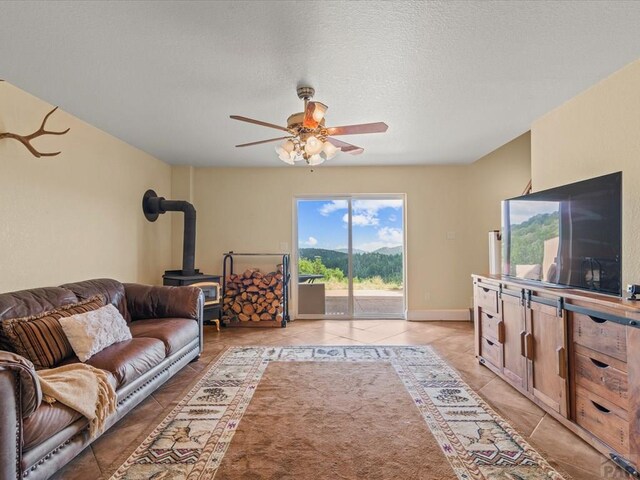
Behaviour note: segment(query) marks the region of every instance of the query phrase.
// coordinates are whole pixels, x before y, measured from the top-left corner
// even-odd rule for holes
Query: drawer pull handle
[[[603,369],[605,369],[609,367],[609,365],[603,362],[590,358],[591,362],[598,368]]]
[[[490,318],[488,319],[493,319],[494,317],[494,316],[487,313],[484,313],[486,317]]]
[[[608,320],[597,317],[596,317],[589,315],[589,317],[593,322],[597,323],[602,324],[606,322]]]
[[[607,414],[611,412],[612,411],[608,409],[592,400],[591,401],[591,402],[597,410],[598,410],[603,413]]]
[[[487,339],[484,340],[486,341],[488,345],[493,346],[494,346],[494,342],[491,341]]]
[[[527,358],[526,349],[526,331],[521,331],[520,334],[521,352],[521,356]]]
[[[490,289],[483,287],[481,287],[482,289],[485,293],[489,293]]]

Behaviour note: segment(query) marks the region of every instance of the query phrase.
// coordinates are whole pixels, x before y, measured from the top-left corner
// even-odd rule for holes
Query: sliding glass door
[[[296,289],[298,318],[404,318],[405,307],[404,264],[404,195],[349,195],[328,197],[300,197],[295,200],[296,248],[295,256],[297,276]]]

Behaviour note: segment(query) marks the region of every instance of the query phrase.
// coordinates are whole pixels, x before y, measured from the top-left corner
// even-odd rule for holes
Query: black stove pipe
[[[163,197],[159,197],[153,190],[147,190],[144,195],[142,204],[145,217],[152,222],[156,221],[159,215],[171,211],[184,212],[184,218],[183,251],[182,276],[192,276],[196,274],[195,265],[196,216],[196,211],[193,205],[186,201],[167,200]]]

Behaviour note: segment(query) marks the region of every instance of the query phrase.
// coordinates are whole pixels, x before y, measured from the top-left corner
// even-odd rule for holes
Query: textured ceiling
[[[0,77],[172,164],[243,166],[282,166],[273,150],[274,144],[235,149],[234,144],[281,136],[279,131],[229,120],[232,113],[284,125],[289,114],[302,109],[294,90],[300,82],[316,87],[316,99],[328,104],[327,125],[385,121],[390,126],[387,133],[340,138],[366,148],[363,156],[337,155],[331,165],[375,165],[469,163],[528,130],[533,120],[640,56],[640,2],[594,1],[470,1],[340,2],[322,1],[278,2],[71,2],[0,2]]]

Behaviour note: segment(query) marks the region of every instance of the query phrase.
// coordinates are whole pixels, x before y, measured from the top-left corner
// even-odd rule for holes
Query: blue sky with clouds
[[[366,251],[373,251],[383,247],[392,247],[402,245],[403,239],[403,202],[399,199],[354,199],[352,220],[353,226],[353,248]],[[347,200],[298,200],[298,228],[299,248],[347,249],[348,241],[348,207]]]

